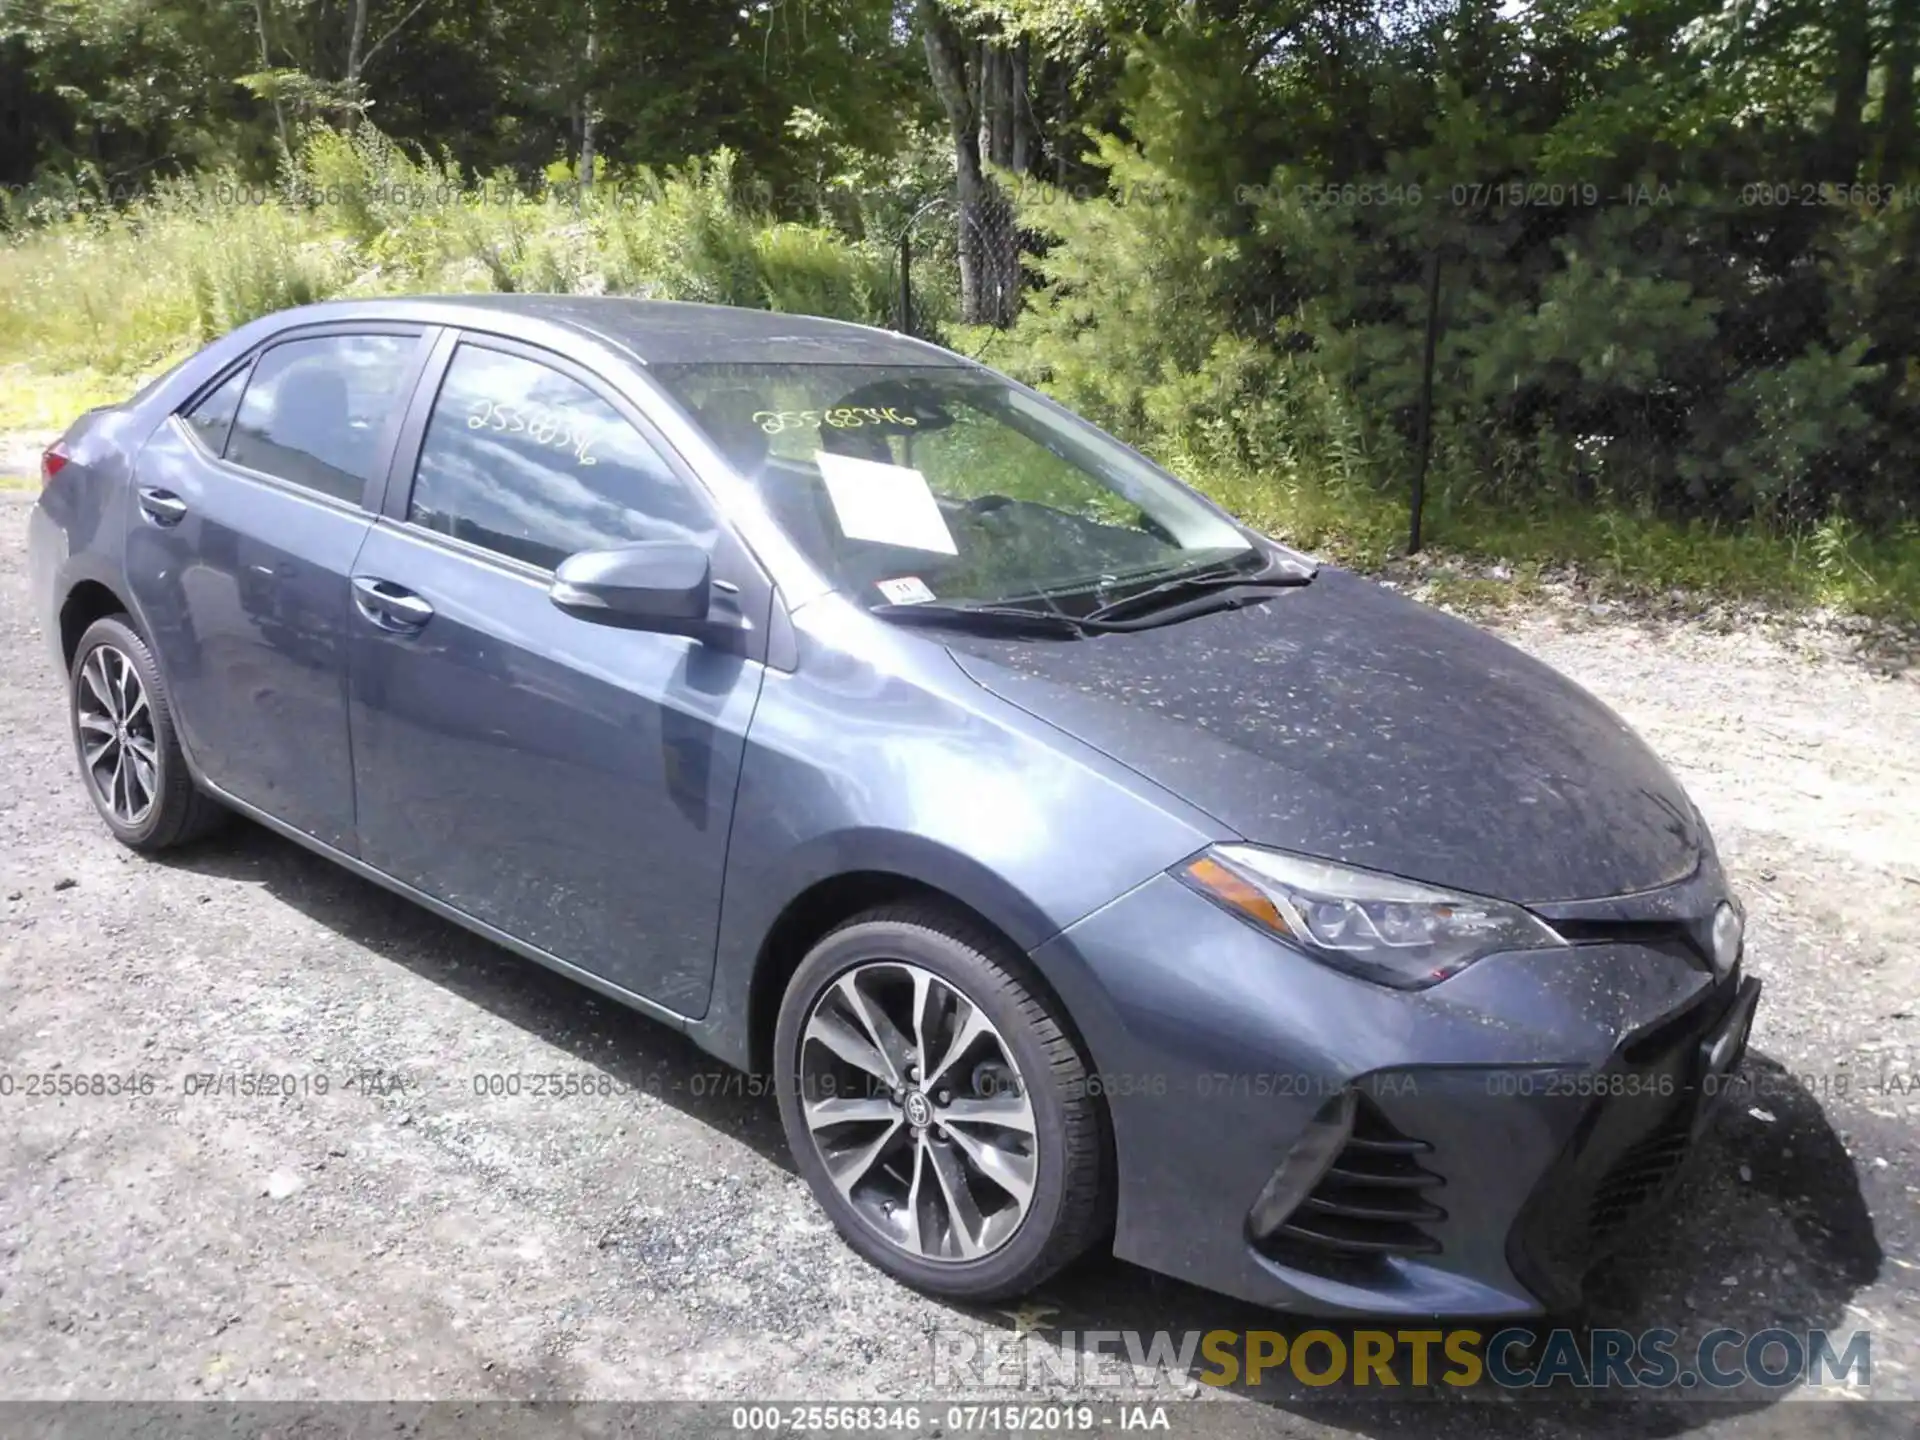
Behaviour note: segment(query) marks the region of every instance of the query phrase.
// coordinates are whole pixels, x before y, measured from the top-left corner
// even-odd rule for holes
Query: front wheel
[[[226,812],[195,786],[180,748],[165,687],[149,648],[124,615],[99,619],[81,636],[69,675],[69,706],[74,744],[82,775],[97,810],[117,839],[135,850],[156,851],[187,841],[215,827]]]
[[[845,1239],[870,1261],[916,1288],[962,1300],[985,1301],[1027,1292],[1082,1253],[1102,1232],[1107,1191],[1103,1117],[1087,1083],[1087,1064],[1056,1015],[1026,979],[1023,959],[964,919],[930,907],[902,906],[872,912],[827,935],[806,957],[788,985],[776,1032],[776,1084],[785,1132],[804,1178]]]

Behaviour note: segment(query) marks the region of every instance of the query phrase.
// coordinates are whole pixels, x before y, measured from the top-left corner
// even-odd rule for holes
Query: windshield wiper
[[[1260,570],[1248,573],[1211,569],[1172,578],[1098,607],[1082,618],[1082,623],[1118,622],[1124,618],[1137,617],[1212,593],[1242,588],[1277,589],[1301,587],[1313,581],[1314,573],[1277,558]]]
[[[1236,605],[1229,592],[1239,589],[1272,590],[1305,586],[1316,573],[1277,556],[1259,570],[1245,573],[1213,566],[1167,580],[1101,606],[1084,615],[1073,615],[1057,608],[1043,610],[1008,604],[922,603],[881,603],[869,607],[873,615],[910,624],[951,625],[991,632],[1022,632],[1080,638],[1091,634],[1132,632]]]
[[[1012,606],[924,603],[881,603],[870,606],[870,613],[882,618],[914,624],[949,625],[995,633],[1024,631],[1037,634],[1060,635],[1078,638],[1090,633],[1126,628],[1093,620],[1073,617],[1059,611],[1037,610]]]

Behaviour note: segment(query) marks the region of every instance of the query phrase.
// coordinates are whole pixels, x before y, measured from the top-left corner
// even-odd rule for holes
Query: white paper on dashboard
[[[924,476],[916,469],[820,451],[814,455],[842,530],[846,537],[953,555],[957,553],[956,544]]]

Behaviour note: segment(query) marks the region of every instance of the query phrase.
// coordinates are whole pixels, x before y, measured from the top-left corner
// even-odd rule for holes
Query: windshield
[[[800,364],[662,364],[650,370],[688,408],[798,546],[838,587],[869,605],[915,603],[1033,605],[1082,612],[1177,573],[1266,563],[1241,531],[1117,442],[989,373],[970,368]]]

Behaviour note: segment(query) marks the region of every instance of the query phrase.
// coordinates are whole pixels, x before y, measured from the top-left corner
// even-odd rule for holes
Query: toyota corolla
[[[1742,972],[1742,919],[1699,813],[1650,749],[1583,689],[1482,631],[1275,543],[1039,393],[927,343],[844,323],[657,301],[516,296],[345,301],[270,315],[213,343],[124,403],[87,414],[47,453],[30,535],[35,594],[65,684],[79,775],[112,835],[140,852],[189,842],[235,811],[530,958],[687,1033],[721,1060],[771,1076],[797,1167],[849,1245],[912,1286],[974,1301],[1024,1292],[1091,1247],[1244,1299],[1323,1315],[1524,1315],[1571,1304],[1591,1263],[1656,1218],[1747,1039],[1759,983]]]

